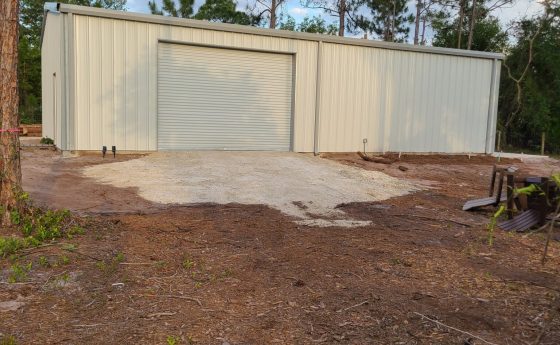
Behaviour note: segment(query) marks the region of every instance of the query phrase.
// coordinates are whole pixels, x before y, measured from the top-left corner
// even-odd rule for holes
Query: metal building
[[[53,3],[46,3],[42,47],[43,131],[61,150],[98,150],[103,146],[116,146],[119,151],[190,150],[275,150],[305,152],[346,152],[362,150],[365,141],[368,152],[411,152],[492,153],[494,147],[501,54],[429,47],[275,30],[115,11]]]

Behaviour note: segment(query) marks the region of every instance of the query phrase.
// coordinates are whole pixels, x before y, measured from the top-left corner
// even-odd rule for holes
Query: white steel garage
[[[248,150],[312,152],[346,152],[362,150],[366,140],[366,152],[385,152],[492,153],[494,147],[501,54],[429,47],[267,29],[131,13],[47,2],[42,41],[43,134],[55,140],[61,150],[100,150],[102,146],[115,146],[118,151],[195,150]]]

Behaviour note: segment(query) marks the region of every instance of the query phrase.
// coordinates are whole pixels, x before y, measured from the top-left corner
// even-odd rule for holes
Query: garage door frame
[[[160,44],[173,44],[190,46],[232,50],[254,52],[277,54],[290,55],[292,56],[292,81],[291,94],[290,117],[290,133],[289,152],[294,152],[294,131],[295,115],[294,111],[295,107],[296,85],[296,75],[297,71],[296,66],[297,53],[294,51],[286,51],[250,48],[246,47],[239,47],[223,45],[206,44],[202,43],[163,39],[158,39],[157,51],[159,52]],[[159,136],[159,90],[159,86],[156,86],[156,124],[158,124],[158,128],[156,128],[156,150],[159,150],[158,142]],[[159,76],[159,54],[156,54],[156,84],[158,84]]]

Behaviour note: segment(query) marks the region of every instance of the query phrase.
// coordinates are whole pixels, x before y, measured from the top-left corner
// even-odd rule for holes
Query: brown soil
[[[84,157],[82,163],[57,161],[60,177],[51,183],[59,188],[58,182],[77,192],[82,186],[97,202],[110,201],[112,208],[93,208],[104,212],[125,210],[123,198],[128,197],[143,206],[129,205],[133,214],[91,215],[85,235],[25,252],[17,260],[22,264],[33,261],[33,267],[22,284],[5,284],[10,271],[10,259],[0,260],[0,301],[21,301],[18,311],[0,311],[0,333],[14,335],[20,344],[166,344],[167,337],[174,336],[183,344],[482,344],[474,335],[496,344],[533,343],[542,333],[541,344],[558,344],[560,340],[560,318],[552,300],[560,293],[560,245],[553,243],[547,264],[543,267],[539,264],[544,242],[542,235],[507,234],[497,229],[494,247],[487,247],[485,225],[491,210],[470,213],[459,210],[465,199],[485,195],[492,159],[475,163],[458,158],[416,157],[389,165],[370,163],[349,155],[329,155],[330,159],[415,180],[431,189],[382,202],[344,204],[339,207],[357,219],[372,220],[372,226],[357,228],[318,228],[299,226],[280,212],[261,205],[198,205],[163,208],[140,199],[131,191],[96,185],[73,172],[79,164],[94,164],[97,157]],[[550,173],[557,163],[517,164],[529,173]],[[420,314],[471,334],[461,333],[424,319]],[[43,268],[39,263],[42,255],[53,264]],[[40,181],[42,177],[28,173],[27,177]],[[397,168],[404,164],[409,168],[405,173]],[[74,202],[88,204],[77,196]],[[145,206],[151,212],[138,214]],[[44,197],[57,198],[45,192]],[[63,243],[74,243],[74,249]],[[70,261],[64,264],[63,255]],[[70,202],[56,199],[56,203]]]

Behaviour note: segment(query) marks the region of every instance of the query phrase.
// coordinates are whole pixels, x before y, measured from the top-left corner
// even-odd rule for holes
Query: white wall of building
[[[499,78],[499,61],[496,56],[472,53],[463,54],[438,48],[410,48],[380,42],[373,46],[350,44],[338,38],[320,42],[312,35],[289,33],[272,33],[265,29],[248,28],[246,32],[230,32],[218,24],[205,24],[208,28],[190,27],[172,19],[175,25],[150,22],[153,16],[137,15],[141,20],[125,20],[129,15],[105,10],[89,9],[87,15],[73,6],[62,5],[70,9],[65,13],[67,25],[59,25],[61,14],[48,13],[43,48],[43,79],[57,68],[68,72],[68,82],[59,86],[68,98],[66,110],[56,124],[50,113],[52,93],[47,82],[43,81],[43,118],[45,133],[54,133],[52,127],[66,132],[67,143],[56,143],[64,150],[99,150],[103,145],[116,146],[119,151],[157,151],[157,69],[158,45],[162,41],[295,54],[293,122],[293,151],[300,152],[349,152],[363,149],[362,139],[367,138],[367,152],[414,152],[481,153],[493,151],[493,139],[495,132],[496,98],[491,98],[491,85],[496,95]],[[62,57],[60,39],[65,42]]]

